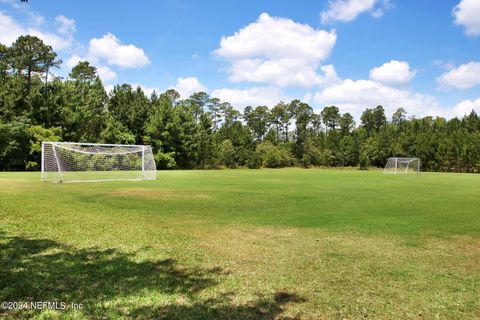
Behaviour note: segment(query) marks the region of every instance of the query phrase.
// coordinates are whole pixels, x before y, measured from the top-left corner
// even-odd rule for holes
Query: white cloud
[[[347,22],[354,20],[356,17],[365,12],[371,12],[371,14],[375,19],[383,16],[385,10],[391,7],[389,0],[330,0],[328,4],[328,9],[321,12],[320,17],[323,24],[333,23],[338,21]]]
[[[461,65],[449,71],[444,73],[436,79],[442,88],[467,89],[480,85],[480,62],[475,62],[473,61],[466,64]]]
[[[381,67],[376,67],[370,70],[370,79],[374,81],[379,82],[386,85],[393,86],[404,86],[408,85],[417,72],[411,69],[407,61],[403,61],[391,60],[390,62],[384,63]]]
[[[145,55],[144,50],[133,45],[122,45],[119,39],[114,35],[110,33],[106,33],[101,39],[94,38],[89,41],[89,55],[98,59],[104,59],[109,64],[127,68],[135,68],[142,67],[150,63],[149,58]]]
[[[94,38],[90,40],[88,51],[82,56],[75,54],[70,57],[66,62],[66,67],[73,68],[79,61],[88,61],[93,65],[97,67],[98,74],[103,81],[107,82],[116,78],[117,74],[109,67],[101,64],[117,65],[121,67],[128,68],[142,67],[150,62],[143,50],[132,45],[122,45],[118,38],[114,34],[108,33],[99,39]],[[61,25],[59,31],[66,33],[76,31],[70,20],[58,15],[57,20]]]
[[[465,31],[466,35],[471,36],[475,36],[480,35],[480,1],[476,0],[461,0],[459,4],[454,7],[452,12],[455,18],[455,24],[465,27]]]
[[[71,19],[68,18],[62,15],[58,15],[55,19],[58,25],[58,31],[60,34],[67,35],[73,35],[76,31],[76,25],[75,20]]]
[[[24,28],[18,23],[10,17],[0,12],[0,42],[7,45],[11,45],[19,36],[24,35],[30,35],[35,36],[43,40],[47,44],[52,46],[55,51],[59,51],[64,50],[70,48],[72,44],[72,40],[70,36],[58,35],[53,33],[45,32],[35,28]]]
[[[97,67],[97,71],[98,75],[102,80],[102,81],[107,82],[116,78],[116,73],[111,70],[108,66],[99,66],[101,67]]]
[[[281,101],[287,101],[292,100],[288,97],[286,97],[280,89],[276,87],[254,87],[246,89],[229,89],[227,88],[217,89],[212,92],[211,96],[230,103],[236,108],[241,110],[247,106],[254,106],[265,105],[271,107]]]
[[[71,69],[75,66],[81,61],[85,61],[85,59],[77,55],[72,55],[67,61],[66,59],[65,65],[70,69]]]
[[[271,17],[266,13],[262,13],[256,22],[250,24],[233,35],[228,37],[222,37],[220,48],[215,50],[215,54],[223,58],[231,60],[237,60],[257,56],[263,56],[270,59],[281,58],[296,58],[299,54],[302,58],[315,61],[327,58],[336,41],[336,36],[334,32],[329,33],[323,30],[316,30],[308,25],[297,23],[289,19],[283,18]]]
[[[0,11],[0,43],[7,45],[11,45],[19,36],[25,33],[22,27],[11,18],[9,16],[5,15]]]
[[[244,59],[233,64],[230,70],[232,75],[228,79],[234,82],[250,81],[248,82],[264,82],[273,84],[281,87],[292,86],[299,86],[307,88],[316,85],[321,85],[328,81],[334,81],[337,76],[332,65],[319,67],[325,74],[318,74],[315,66],[310,64],[306,64],[302,61],[298,59],[280,59],[272,60],[250,59]]]
[[[39,30],[31,28],[29,28],[23,34],[27,35],[26,34],[30,35],[35,36],[43,40],[44,43],[49,45],[52,46],[53,50],[56,51],[60,51],[65,50],[70,48],[72,44],[72,40],[69,38],[62,37],[53,33],[43,32]]]
[[[320,66],[320,62],[328,57],[336,42],[336,34],[334,30],[329,32],[315,29],[306,24],[301,24],[285,18],[271,17],[266,13],[262,13],[256,22],[252,23],[230,36],[222,37],[219,48],[213,54],[232,63],[229,69],[229,80],[235,82],[261,82],[281,86],[295,86],[310,87],[322,82],[323,76],[317,74],[317,70]]]
[[[321,71],[325,74],[323,74],[321,84],[325,86],[331,86],[340,82],[341,82],[341,79],[337,74],[333,65],[325,65],[321,67],[320,66]]]
[[[229,80],[236,82],[248,81],[249,82],[261,82],[272,83],[281,86],[298,85],[307,87],[317,83],[318,81],[318,77],[313,67],[309,65],[305,65],[304,62],[298,59],[281,59],[273,60],[251,59],[245,59],[234,63],[230,69],[231,76],[230,74]]]
[[[460,118],[464,116],[469,114],[473,109],[477,114],[480,113],[480,98],[475,99],[477,100],[466,100],[462,101],[455,106],[454,109],[454,114]]]
[[[350,112],[358,118],[366,107],[375,107],[382,104],[388,114],[392,114],[399,106],[405,108],[410,115],[422,116],[431,115],[438,115],[447,116],[448,112],[440,106],[435,97],[414,93],[408,90],[393,88],[371,80],[356,80],[347,79],[339,84],[326,88],[315,94],[314,101],[322,105],[335,105],[340,108],[343,112]]]
[[[207,91],[207,87],[200,82],[196,77],[188,77],[186,78],[178,78],[175,86],[170,88],[175,89],[180,95],[184,99],[188,98],[191,94],[198,92],[205,92]]]

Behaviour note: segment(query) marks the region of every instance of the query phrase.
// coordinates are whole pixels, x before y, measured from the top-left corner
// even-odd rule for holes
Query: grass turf
[[[272,170],[176,171],[159,172],[159,181],[109,182],[65,184],[40,183],[38,173],[0,173],[0,301],[52,301],[82,304],[82,309],[50,310],[0,310],[0,316],[7,318],[57,318],[80,319],[88,318],[241,319],[353,319],[363,318],[394,319],[477,319],[480,311],[480,175],[425,173],[418,175],[384,175],[380,172],[364,172],[355,170],[283,169]]]

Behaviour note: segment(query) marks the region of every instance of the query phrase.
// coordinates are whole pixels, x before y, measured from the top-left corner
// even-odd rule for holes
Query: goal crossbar
[[[74,142],[49,142],[45,141],[41,143],[51,143],[57,145],[69,145],[88,146],[97,146],[116,147],[150,147],[147,145],[138,145],[118,144],[110,144],[94,143]]]
[[[94,152],[81,150],[74,148],[70,148],[64,145],[56,145],[60,148],[61,148],[74,151],[79,153],[88,154],[98,154],[109,155],[114,154],[111,152],[104,152],[98,151],[100,152]],[[137,153],[142,152],[145,146],[134,146],[137,147],[142,147],[141,149],[129,151],[119,152],[113,152],[116,154],[126,154]],[[96,146],[104,146],[106,145],[102,145],[98,144]],[[88,146],[94,146],[93,144],[92,144]]]

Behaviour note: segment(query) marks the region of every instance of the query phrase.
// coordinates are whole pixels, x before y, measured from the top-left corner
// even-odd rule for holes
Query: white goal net
[[[406,173],[420,173],[420,159],[416,158],[401,158],[393,157],[388,159],[383,173],[393,174]]]
[[[154,180],[157,178],[156,173],[156,167],[151,147],[144,145],[97,144],[85,143],[57,142],[42,142],[42,153],[41,176],[42,181],[63,182],[97,181],[120,180]]]

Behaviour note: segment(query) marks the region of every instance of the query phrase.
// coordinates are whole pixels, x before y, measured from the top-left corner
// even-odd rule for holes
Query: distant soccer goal
[[[389,174],[412,173],[420,173],[420,158],[401,158],[393,157],[388,159],[383,173]]]
[[[121,180],[156,180],[157,176],[155,163],[151,147],[146,145],[97,144],[89,143],[53,142],[42,142],[41,181],[64,182],[87,182]]]

